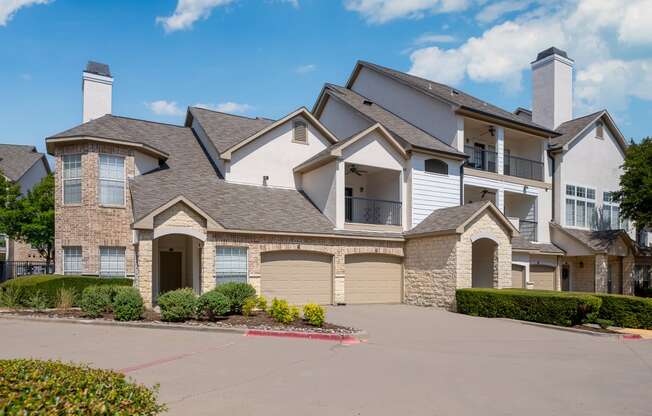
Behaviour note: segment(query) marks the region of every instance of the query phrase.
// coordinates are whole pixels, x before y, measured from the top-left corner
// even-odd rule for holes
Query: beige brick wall
[[[20,241],[8,240],[8,249],[10,257],[8,260],[11,261],[22,261],[41,262],[45,261],[45,258],[41,256],[39,252],[28,244]]]
[[[565,257],[562,259],[562,263],[569,263],[570,285],[571,291],[591,292],[595,292],[595,261],[594,256],[575,256],[571,257]]]
[[[125,155],[126,178],[134,176],[134,153],[129,149],[105,144],[88,143],[70,146],[60,146],[55,149],[55,256],[57,260],[56,273],[63,273],[63,246],[82,246],[83,264],[83,274],[97,274],[99,270],[99,246],[114,246],[125,247],[127,275],[132,275],[134,271],[134,251],[132,241],[132,232],[130,226],[132,222],[132,208],[128,189],[125,190],[126,206],[122,208],[100,207],[98,198],[99,153]],[[79,205],[63,205],[62,158],[63,154],[81,154],[82,164],[82,199]]]

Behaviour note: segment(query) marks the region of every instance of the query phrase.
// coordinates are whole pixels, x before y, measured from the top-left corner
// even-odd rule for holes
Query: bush
[[[123,374],[107,370],[93,369],[82,365],[66,364],[56,361],[46,361],[22,359],[0,360],[0,414],[14,415],[23,414],[87,414],[156,415],[166,410],[165,406],[157,403],[157,387],[151,389],[126,379]]]
[[[21,300],[23,297],[23,291],[21,287],[16,287],[10,286],[3,289],[0,286],[0,306],[10,308],[18,308],[23,305],[21,305]]]
[[[87,316],[93,318],[101,317],[105,312],[109,312],[111,309],[113,298],[115,294],[115,289],[110,286],[89,286],[83,290],[80,300],[79,305],[82,311]]]
[[[48,307],[48,300],[45,296],[41,291],[34,291],[28,298],[26,304],[27,307],[34,309],[38,311],[42,311]]]
[[[158,297],[158,302],[161,312],[161,320],[172,322],[182,322],[194,318],[197,310],[197,297],[191,288],[185,288],[164,293]]]
[[[257,306],[257,299],[255,298],[248,298],[244,303],[242,309],[242,315],[247,316],[251,316],[256,308]]]
[[[319,327],[323,326],[325,319],[325,309],[319,305],[315,304],[308,304],[303,307],[303,315],[305,320],[311,325]]]
[[[591,294],[513,289],[457,289],[457,312],[475,316],[508,318],[564,326],[572,326],[596,319],[602,302],[600,298]]]
[[[652,299],[630,296],[607,294],[595,294],[603,301],[599,313],[599,318],[602,319],[612,321],[614,326],[633,328],[652,329]]]
[[[77,295],[74,289],[62,287],[57,292],[56,298],[55,307],[61,309],[66,309],[70,308],[76,304]]]
[[[212,320],[219,316],[224,316],[230,311],[231,307],[229,300],[225,295],[216,291],[209,291],[200,296],[197,302],[197,315],[206,315]]]
[[[225,295],[229,300],[231,307],[231,312],[235,314],[241,313],[244,302],[249,298],[256,297],[256,291],[249,283],[229,282],[217,286],[214,290]]]
[[[36,276],[21,277],[7,281],[0,286],[0,291],[6,290],[10,287],[18,287],[22,289],[20,301],[21,305],[26,305],[28,299],[35,291],[41,291],[47,299],[48,307],[54,307],[56,304],[57,291],[61,288],[66,288],[74,290],[77,294],[81,293],[86,287],[96,285],[134,286],[132,279],[126,278],[105,278],[81,276],[55,275],[34,275]]]
[[[260,295],[262,296],[258,296],[256,300],[256,305],[258,309],[264,312],[268,311],[267,310],[267,300],[264,296]]]
[[[279,323],[288,324],[292,322],[299,317],[299,309],[295,306],[290,306],[286,300],[281,300],[274,298],[271,307],[269,311],[271,317]]]
[[[114,319],[118,321],[131,321],[140,320],[144,311],[144,303],[142,297],[138,291],[138,290],[132,287],[118,287],[115,292],[112,304],[113,308]]]

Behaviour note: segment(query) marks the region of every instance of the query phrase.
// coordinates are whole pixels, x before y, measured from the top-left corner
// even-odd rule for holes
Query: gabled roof
[[[373,123],[379,123],[395,136],[397,140],[404,145],[405,149],[409,150],[413,148],[433,151],[442,153],[457,158],[464,158],[467,156],[462,152],[417,127],[393,113],[363,96],[349,89],[331,84],[326,84],[315,107],[315,113],[318,117],[325,104],[325,100],[330,97],[338,100],[368,120]]]
[[[193,135],[192,130],[186,127],[118,116],[106,115],[46,138],[47,153],[54,154],[54,145],[87,140],[113,143],[136,148],[164,160],[169,156],[169,143],[171,139],[180,135]]]
[[[598,231],[577,229],[564,227],[554,223],[551,223],[551,227],[561,231],[590,250],[599,253],[605,253],[620,239],[633,249],[635,244],[624,230],[602,230]]]
[[[554,244],[548,243],[532,242],[521,236],[517,236],[512,239],[512,250],[515,251],[535,253],[540,254],[544,254],[563,255],[566,253]]]
[[[28,145],[0,144],[0,172],[12,182],[16,182],[36,163],[42,159],[48,173],[50,169],[44,154],[38,152],[34,146]]]
[[[615,122],[607,110],[600,110],[600,111],[570,120],[558,126],[557,130],[561,135],[550,140],[552,150],[563,148],[570,144],[574,139],[578,137],[594,123],[600,119],[603,119],[614,134],[617,141],[623,150],[626,150],[627,146],[626,140],[616,125]]]
[[[416,226],[405,234],[406,238],[411,238],[432,235],[460,234],[464,232],[465,226],[487,210],[495,214],[496,218],[510,231],[512,236],[519,235],[518,231],[513,225],[493,203],[489,202],[475,202],[469,204],[439,209],[434,211]]]
[[[365,61],[358,61],[354,70],[347,84],[347,88],[351,88],[361,68],[365,67],[387,76],[422,93],[438,100],[446,102],[460,108],[475,113],[483,114],[500,119],[535,130],[550,136],[556,136],[557,133],[542,126],[522,118],[508,111],[475,97],[465,93],[453,87],[430,80],[412,75]]]

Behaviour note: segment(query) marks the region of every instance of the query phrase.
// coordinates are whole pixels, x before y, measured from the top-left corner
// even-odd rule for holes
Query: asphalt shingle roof
[[[529,241],[521,236],[515,236],[512,240],[512,249],[517,250],[538,251],[542,253],[547,253],[552,254],[563,255],[565,252],[555,245],[547,243],[541,243]]]
[[[464,157],[464,154],[441,140],[429,134],[384,108],[361,95],[349,89],[331,84],[326,84],[325,89],[335,97],[339,99],[353,109],[368,118],[383,125],[401,144],[407,143],[416,147],[452,154]]]
[[[197,107],[190,107],[189,112],[200,124],[217,150],[221,153],[275,122],[274,120],[262,118],[252,118],[234,115],[205,109]]]
[[[597,119],[604,113],[604,109],[603,110],[567,121],[558,126],[557,131],[562,135],[551,139],[550,144],[554,147],[561,147],[574,139],[580,132]]]
[[[0,144],[0,172],[10,180],[14,182],[19,180],[35,163],[45,156],[41,153],[37,152],[35,147],[30,145]]]
[[[483,202],[476,202],[459,206],[438,209],[434,211],[417,225],[405,234],[406,236],[426,234],[439,232],[452,231],[456,229],[467,221],[477,212],[487,205],[487,201]]]
[[[394,78],[398,79],[414,88],[419,90],[428,95],[435,96],[447,101],[469,109],[507,120],[536,129],[554,132],[542,126],[527,120],[501,108],[449,86],[416,76],[392,69],[368,62],[360,61],[359,64]]]
[[[619,238],[629,239],[629,236],[622,230],[602,230],[598,231],[584,230],[562,227],[557,225],[556,227],[561,229],[566,233],[570,235],[594,251],[603,252],[607,251]]]

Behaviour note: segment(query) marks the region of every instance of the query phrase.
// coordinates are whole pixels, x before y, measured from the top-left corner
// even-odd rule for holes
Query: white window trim
[[[107,153],[98,153],[98,158],[97,171],[98,173],[97,190],[98,205],[102,207],[115,208],[125,208],[127,195],[126,184],[127,180],[126,179],[126,157],[122,155],[111,154]],[[100,176],[101,168],[101,156],[105,156],[121,158],[123,161],[123,180],[108,179],[104,179]],[[103,204],[101,200],[101,181],[107,181],[118,182],[122,182],[123,186],[123,200],[122,204]]]
[[[610,219],[609,228],[610,230],[619,229],[625,229],[625,224],[622,217],[620,210],[620,204],[616,202],[610,201],[606,201],[604,197],[604,193],[609,193],[612,200],[613,198],[612,194],[616,191],[602,191],[602,210],[609,209],[610,213]],[[613,208],[618,208],[618,228],[613,228],[613,212],[614,214]]]
[[[451,167],[447,161],[443,159],[440,159],[436,157],[431,157],[427,159],[424,159],[423,171],[425,174],[438,176],[441,177],[450,177]],[[433,172],[426,170],[426,161],[433,159],[438,160],[446,164],[448,173],[444,174],[443,173]]]
[[[218,259],[218,249],[223,248],[239,248],[245,250],[245,271],[246,283],[250,283],[249,268],[249,247],[245,246],[216,245],[214,252],[214,271],[213,269],[214,280],[217,285],[218,279],[217,269]]]
[[[126,277],[127,273],[127,264],[126,247],[122,246],[98,246],[98,258],[99,262],[98,267],[98,276],[106,278],[113,278]],[[123,273],[122,275],[116,274],[108,274],[102,275],[102,257],[101,253],[103,248],[115,248],[122,249],[124,254]]]
[[[63,274],[65,275],[69,273],[76,275],[80,275],[83,274],[84,265],[83,258],[83,247],[81,246],[64,246],[62,247],[63,255],[63,266],[62,264]],[[66,250],[64,250],[68,247],[69,248],[75,248],[79,247],[80,251],[80,270],[73,270],[75,271],[66,270]]]
[[[588,221],[589,217],[589,212],[587,204],[592,202],[597,216],[598,206],[598,191],[596,187],[588,185],[573,183],[565,183],[563,187],[564,205],[564,223],[565,227],[586,230],[591,230],[592,228]],[[567,194],[567,186],[574,186],[576,195],[578,187],[586,189],[586,193],[588,196],[588,189],[594,190],[594,199],[591,199],[586,196],[585,197],[571,196]],[[585,202],[585,218],[584,222],[585,226],[577,226],[577,200]],[[574,224],[570,226],[567,222],[566,202],[570,199],[574,201]]]
[[[82,205],[83,201],[83,153],[74,153],[72,154],[63,154],[61,157],[61,178],[62,182],[61,191],[62,204],[66,206],[78,206]],[[66,203],[65,198],[65,186],[66,182],[71,180],[80,180],[80,201],[72,203]],[[64,159],[70,156],[80,156],[80,176],[77,178],[65,178],[65,163]]]

